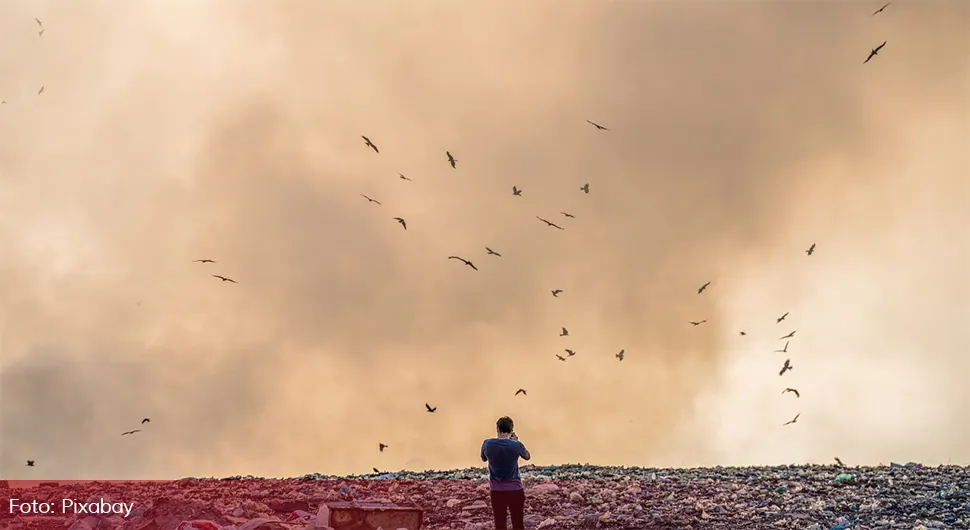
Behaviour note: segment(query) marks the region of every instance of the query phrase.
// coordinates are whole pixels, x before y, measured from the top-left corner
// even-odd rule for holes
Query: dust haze
[[[246,474],[271,476],[479,466],[478,449],[500,415],[510,414],[536,462],[679,466],[828,462],[836,455],[849,464],[969,462],[970,316],[968,186],[970,7],[961,1],[899,2],[872,18],[881,2],[438,2],[287,1],[269,8],[256,1],[83,2],[0,2],[0,282],[2,345],[0,475],[10,478],[168,478]],[[797,329],[786,355],[778,338]],[[865,66],[867,52],[885,40],[889,43]],[[563,363],[554,357],[566,347],[579,353]],[[446,257],[470,258],[479,272]],[[381,154],[366,148],[360,135],[371,137]],[[546,227],[535,216],[558,222],[565,230]],[[786,357],[795,369],[777,376]],[[597,132],[586,118],[612,129]]]

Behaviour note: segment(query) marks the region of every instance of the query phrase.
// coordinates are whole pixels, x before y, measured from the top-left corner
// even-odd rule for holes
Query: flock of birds
[[[796,332],[794,330],[778,339],[786,341],[784,347],[774,352],[787,354],[790,343]],[[446,259],[456,260],[475,271],[479,270],[471,260],[453,254]],[[884,41],[870,51],[863,64],[869,63],[889,41]],[[371,138],[362,134],[364,145],[376,154],[380,154],[380,150]],[[555,354],[558,360],[564,362],[578,353],[574,349],[564,348],[565,355]],[[458,161],[450,151],[445,151],[445,158],[452,169],[456,170]],[[783,376],[794,368],[789,357],[784,362],[778,375]],[[536,215],[537,219],[551,228],[566,230],[563,226]],[[586,122],[600,132],[610,132],[609,128],[587,119]],[[210,275],[224,283],[238,283],[235,279],[219,274]],[[382,207],[382,202],[365,194],[359,194],[370,203]],[[800,393],[796,388],[786,387],[781,394],[792,393],[796,398],[800,398]],[[486,255],[501,258],[502,254],[485,245]],[[703,294],[714,282],[708,281],[697,289],[697,295]],[[407,231],[407,221],[401,217],[392,217],[403,229]],[[214,259],[196,259],[194,262],[204,265],[217,263]],[[40,29],[37,36],[42,37],[45,31],[42,20],[34,18]],[[813,256],[817,243],[812,243],[805,251],[806,256]],[[425,403],[425,412],[430,413],[437,413],[438,407]],[[800,417],[800,412],[782,425],[786,426],[796,423]],[[625,349],[621,349],[614,357],[621,363],[625,357]],[[551,289],[551,295],[557,299],[563,293],[564,289]],[[590,192],[590,184],[586,183],[578,189],[588,196]],[[892,4],[890,1],[871,14],[874,16],[882,12]],[[142,432],[140,428],[121,433],[122,437]],[[513,396],[527,396],[527,389],[519,388]],[[791,314],[787,312],[776,319],[776,325],[781,323]],[[513,185],[512,196],[522,196],[522,190]],[[687,322],[695,327],[706,323],[707,319]],[[391,446],[379,441],[378,448],[381,453]],[[559,337],[569,337],[569,332],[566,327],[562,327]],[[575,219],[574,215],[564,211],[560,214],[567,219]],[[26,467],[35,467],[35,460],[26,460]],[[409,177],[399,173],[399,180],[412,181]],[[42,84],[37,94],[44,94],[45,88]],[[145,418],[141,421],[142,425],[150,422],[150,418]],[[746,336],[748,332],[740,331],[739,336]],[[844,467],[843,463],[836,457],[836,462]],[[373,468],[374,473],[382,473],[377,468]],[[7,100],[0,100],[0,104],[7,104]]]

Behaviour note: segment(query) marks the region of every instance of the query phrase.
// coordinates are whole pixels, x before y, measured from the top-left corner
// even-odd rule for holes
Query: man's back
[[[483,460],[488,462],[491,490],[513,490],[522,489],[518,465],[518,459],[526,454],[526,448],[521,442],[507,438],[494,438],[483,441],[481,455]]]

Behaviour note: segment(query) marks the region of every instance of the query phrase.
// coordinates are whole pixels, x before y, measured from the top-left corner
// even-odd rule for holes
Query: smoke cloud
[[[874,18],[864,3],[812,2],[321,2],[189,1],[110,3],[87,1],[0,3],[0,243],[0,475],[11,478],[168,478],[246,474],[271,476],[478,465],[478,449],[499,416],[509,414],[539,464],[581,462],[661,466],[767,464],[842,459],[849,463],[970,461],[967,373],[970,365],[970,233],[968,228],[970,7],[959,0],[895,4]],[[778,337],[797,329],[786,354]],[[869,50],[886,40],[879,55],[863,65]],[[381,153],[366,148],[360,135],[371,137]],[[472,259],[479,272],[447,257]],[[776,375],[786,357],[794,371]],[[560,363],[564,347],[579,353]]]

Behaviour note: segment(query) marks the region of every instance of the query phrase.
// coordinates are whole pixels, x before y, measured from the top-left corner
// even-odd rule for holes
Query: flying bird
[[[609,129],[587,119],[587,123],[591,124],[599,130],[605,131],[609,131]]]
[[[706,290],[706,288],[713,282],[709,281],[703,285],[697,290],[697,294],[701,294],[702,292]]]
[[[561,361],[566,361],[566,358],[561,356],[561,355],[556,354],[556,357]]]
[[[426,403],[425,405],[427,412],[432,413],[436,412],[437,408],[438,407],[432,407],[428,404]]]
[[[561,337],[568,336],[569,334],[569,333],[567,329],[568,328],[562,327],[562,330],[559,336]]]
[[[363,138],[365,142],[365,145],[371,148],[376,152],[374,153],[379,153],[379,150],[377,146],[366,136],[361,135],[363,136],[360,137]]]
[[[230,278],[219,275],[217,275],[213,274],[212,276],[217,278],[225,282],[237,283],[236,281]]]
[[[560,212],[562,215],[568,218],[575,218],[575,216],[569,213],[565,212]]]
[[[399,222],[406,231],[407,228],[406,223],[404,219],[399,217],[392,218]]]
[[[448,260],[449,259],[456,259],[461,261],[466,265],[477,271],[479,271],[478,270],[472,262],[460,257],[456,256],[449,256]]]
[[[43,29],[41,29],[38,33],[39,38],[40,36],[41,38],[45,31],[44,29]]]
[[[870,61],[874,56],[878,55],[879,50],[880,50],[885,46],[888,41],[884,41],[884,42],[875,48],[871,50],[870,54],[864,62],[863,64],[864,64]]]
[[[697,321],[690,321],[689,323],[695,327],[700,325],[704,323],[706,323],[706,318],[705,320]]]
[[[783,390],[782,394],[790,392],[795,394],[796,398],[800,398],[800,394],[797,389],[789,388],[785,388],[787,389]]]
[[[790,371],[793,367],[790,363],[790,359],[786,359],[786,360],[780,372],[779,371],[779,376],[782,376],[786,371]]]
[[[786,318],[789,314],[789,312],[786,312],[786,313],[776,319],[776,323],[780,323],[786,319]]]
[[[834,459],[839,466],[842,467],[846,467],[842,461],[837,457],[834,457]]]
[[[35,465],[35,461],[33,460],[27,460],[26,463],[26,467],[34,467]]]
[[[624,359],[625,354],[625,350],[626,349],[622,350],[614,356],[620,361],[623,361]]]
[[[560,294],[564,292],[563,290],[559,289],[553,289],[555,290],[551,290],[551,292],[554,297],[558,297],[559,295]]]
[[[808,256],[811,256],[814,252],[816,245],[814,242],[809,248],[805,251]]]
[[[522,194],[522,190],[519,189],[515,186],[514,185],[512,189],[514,197],[515,196],[521,196]]]
[[[373,199],[368,196],[364,194],[360,194],[361,196],[370,202],[375,203],[379,205],[381,205],[381,202],[377,201],[378,200]]]
[[[208,263],[217,263],[213,260],[209,259],[197,259],[199,260],[194,260],[194,262],[203,263],[203,264]]]
[[[123,432],[121,435],[121,436],[133,434],[139,432],[141,432],[140,428],[139,430],[135,430]]]
[[[381,443],[379,443],[379,451],[382,452],[387,448],[389,447],[388,445]]]
[[[45,88],[43,85],[39,90],[37,94],[39,95],[43,93],[45,89]]]
[[[539,220],[547,224],[548,226],[557,228],[561,230],[565,230],[560,226],[556,225],[556,224],[549,221],[540,217],[536,216]]]
[[[515,396],[519,395],[520,394],[527,396],[527,393],[525,389],[521,389],[521,388],[516,391]]]
[[[1,102],[0,100],[0,104],[6,104],[8,103],[4,100],[2,100]]]
[[[449,162],[452,168],[454,169],[456,168],[456,164],[458,160],[454,158],[450,151],[446,151],[446,154]]]
[[[799,413],[791,420],[782,425],[784,426],[788,426],[787,425],[796,423],[799,417],[800,417],[800,413]]]
[[[780,338],[779,340],[783,340],[793,338],[796,332],[797,331],[793,331],[787,335]]]
[[[144,418],[141,422],[141,424],[144,424],[150,422],[150,419],[148,418]]]
[[[878,14],[887,8],[891,3],[892,2],[889,2],[877,10],[873,13],[872,12],[872,16],[875,16],[877,14]]]
[[[42,21],[37,18],[35,18],[35,22],[41,27],[43,27],[43,25]]]
[[[741,336],[745,336],[748,334],[744,331],[740,331],[739,334]]]
[[[486,251],[487,251],[488,255],[494,255],[498,257],[501,257],[501,254],[496,252],[488,247],[485,247]]]
[[[781,353],[787,353],[787,348],[790,342],[791,341],[786,341],[786,343],[783,349],[777,350],[775,350],[776,353],[780,352]]]
[[[575,356],[576,354],[576,352],[570,349],[564,349],[568,356]]]
[[[403,180],[409,181],[413,180],[409,178],[400,173],[399,174],[399,178]]]
[[[589,183],[587,183],[582,187],[581,186],[580,190],[586,192],[584,193],[589,194]]]

